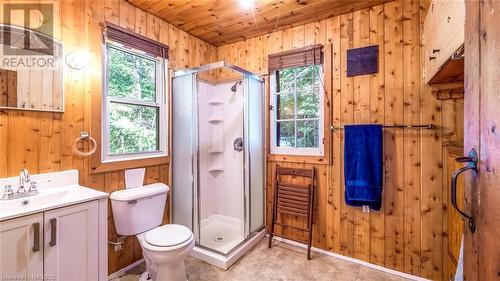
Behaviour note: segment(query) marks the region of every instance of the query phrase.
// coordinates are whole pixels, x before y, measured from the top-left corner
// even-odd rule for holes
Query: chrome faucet
[[[32,182],[27,169],[22,169],[19,175],[19,185],[17,191],[14,193],[11,185],[7,185],[4,187],[4,191],[2,196],[0,200],[6,200],[15,199],[19,198],[26,197],[38,194],[36,182],[33,181]],[[30,184],[27,192],[26,190],[26,185]]]
[[[26,191],[25,189],[25,185],[30,183],[31,181],[28,170],[27,169],[23,169],[20,171],[19,178],[19,185],[17,191],[17,193],[22,193]]]

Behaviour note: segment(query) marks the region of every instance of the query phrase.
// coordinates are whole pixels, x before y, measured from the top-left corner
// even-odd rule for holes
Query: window
[[[106,43],[106,72],[105,95],[103,99],[102,138],[103,143],[102,152],[102,162],[108,162],[167,156],[166,75],[166,59],[119,43],[108,39]]]
[[[323,106],[322,67],[319,63],[314,65],[285,68],[272,71],[270,82],[271,89],[270,104],[272,109],[271,114],[271,153],[280,154],[305,155],[323,155]]]

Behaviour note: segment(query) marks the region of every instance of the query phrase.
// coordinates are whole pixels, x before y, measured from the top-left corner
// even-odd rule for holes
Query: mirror
[[[49,36],[32,30],[10,25],[0,25],[0,108],[27,110],[64,112],[63,80],[63,58],[62,60],[63,48],[62,44]]]

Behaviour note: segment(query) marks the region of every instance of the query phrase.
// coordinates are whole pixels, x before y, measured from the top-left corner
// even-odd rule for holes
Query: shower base
[[[244,225],[243,221],[238,219],[227,216],[217,214],[209,217],[201,221],[200,244],[205,247],[226,254],[237,245],[244,240]]]
[[[259,232],[252,235],[245,240],[244,237],[244,226],[243,221],[231,217],[220,215],[213,215],[201,221],[200,243],[196,245],[191,255],[196,258],[223,269],[226,270],[260,241],[265,235],[265,228]]]

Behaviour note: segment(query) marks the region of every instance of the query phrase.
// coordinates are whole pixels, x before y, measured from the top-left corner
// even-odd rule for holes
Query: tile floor
[[[189,258],[186,262],[186,269],[188,280],[193,281],[197,280],[210,281],[226,280],[245,281],[285,280],[296,281],[312,281],[310,280],[332,281],[336,280],[343,281],[403,281],[407,279],[343,260],[313,252],[311,261],[307,261],[305,250],[282,242],[275,241],[272,249],[268,249],[265,238],[252,250],[229,269],[225,271],[193,258]],[[112,281],[138,281],[139,275],[137,274],[130,273]],[[142,272],[144,265],[141,265],[131,271]]]

